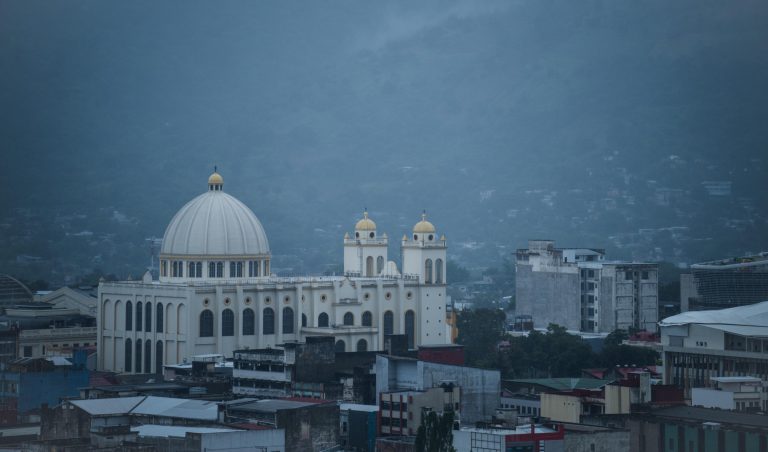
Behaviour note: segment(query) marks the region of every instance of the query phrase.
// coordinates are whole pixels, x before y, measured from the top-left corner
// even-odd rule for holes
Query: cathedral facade
[[[270,270],[270,250],[266,234],[259,220],[246,205],[223,191],[223,178],[215,171],[209,178],[207,191],[184,205],[172,219],[165,232],[161,249],[159,279],[154,280],[148,272],[140,281],[101,282],[98,296],[98,369],[126,373],[161,373],[163,365],[181,363],[196,355],[219,354],[229,358],[236,349],[273,347],[286,342],[302,342],[306,336],[334,336],[338,351],[381,350],[386,334],[406,334],[410,347],[451,343],[450,328],[446,323],[446,240],[424,216],[401,241],[402,270],[387,258],[388,236],[378,233],[375,222],[365,212],[352,231],[344,235],[344,276],[314,277],[275,277]]]

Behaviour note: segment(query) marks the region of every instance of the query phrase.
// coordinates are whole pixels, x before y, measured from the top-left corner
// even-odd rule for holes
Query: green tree
[[[487,368],[498,368],[498,358],[497,345],[504,335],[504,326],[505,316],[504,312],[497,309],[479,309],[471,311],[467,310],[458,312],[457,325],[459,331],[457,342],[465,346],[465,353],[468,365]]]
[[[455,452],[456,450],[453,446],[453,431],[454,411],[446,411],[441,414],[437,414],[434,410],[422,414],[422,422],[417,432],[415,448],[417,452]]]

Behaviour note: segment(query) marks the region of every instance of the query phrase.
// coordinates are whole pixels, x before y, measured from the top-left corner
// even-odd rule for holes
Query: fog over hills
[[[298,272],[317,272],[341,260],[341,238],[367,206],[382,231],[397,239],[411,228],[424,208],[449,241],[451,257],[468,266],[494,265],[531,237],[554,238],[559,244],[609,248],[610,257],[688,262],[768,249],[768,58],[768,2],[692,1],[530,0],[491,2],[95,2],[0,1],[0,148],[3,154],[0,218],[4,233],[0,271],[35,273],[17,268],[18,255],[38,256],[55,266],[77,261],[71,272],[97,267],[124,276],[145,266],[144,237],[159,236],[177,209],[204,189],[207,176],[217,164],[229,192],[252,208],[266,228],[277,265]]]

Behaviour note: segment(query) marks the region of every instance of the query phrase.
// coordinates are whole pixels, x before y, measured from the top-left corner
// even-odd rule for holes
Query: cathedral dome
[[[355,230],[360,231],[376,231],[376,226],[375,222],[368,218],[368,211],[364,211],[364,218],[358,221],[355,226]]]
[[[196,197],[181,208],[172,219],[165,232],[161,249],[161,255],[182,256],[252,256],[269,254],[269,244],[263,227],[253,212],[241,202],[232,196],[222,191],[223,178],[215,171],[209,178],[209,191]]]
[[[425,212],[422,216],[422,220],[415,224],[413,230],[414,233],[434,233],[436,230],[434,225],[430,222],[426,220],[426,216]]]

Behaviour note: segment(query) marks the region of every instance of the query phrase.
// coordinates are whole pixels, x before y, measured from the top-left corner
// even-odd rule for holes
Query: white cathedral
[[[163,365],[181,363],[196,355],[219,354],[229,357],[235,349],[272,347],[286,342],[302,342],[306,336],[334,336],[339,351],[382,350],[386,334],[406,334],[411,348],[421,345],[447,344],[451,342],[450,326],[446,324],[446,238],[437,236],[435,227],[424,216],[414,227],[411,236],[404,235],[401,242],[402,272],[387,257],[388,237],[377,233],[376,224],[365,212],[352,233],[344,236],[344,276],[314,277],[276,277],[270,273],[270,249],[265,231],[255,214],[240,201],[223,191],[223,178],[216,171],[208,178],[208,190],[183,206],[172,219],[165,232],[161,249],[159,280],[154,280],[148,272],[141,281],[101,282],[98,295],[98,369],[126,373],[160,373]]]

